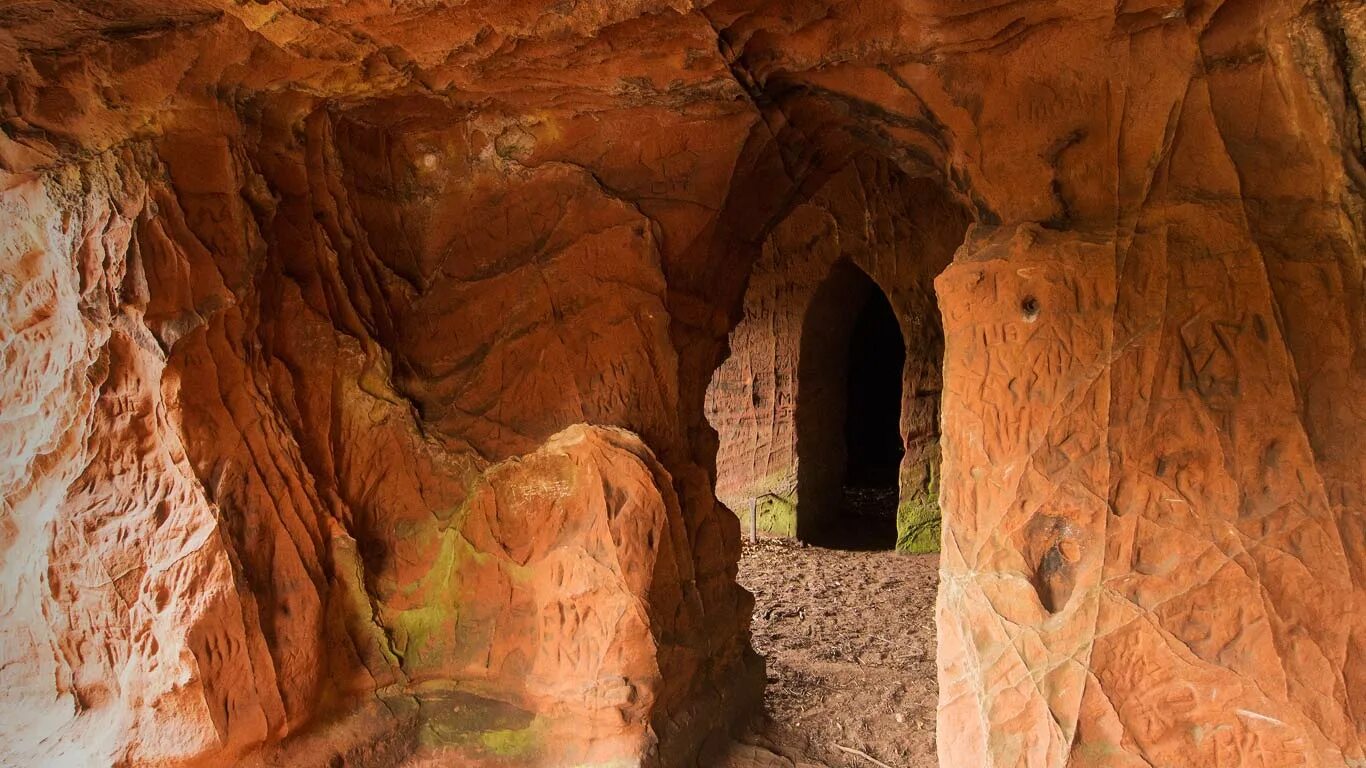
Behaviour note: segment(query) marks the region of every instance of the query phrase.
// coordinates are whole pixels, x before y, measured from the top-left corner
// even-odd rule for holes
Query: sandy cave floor
[[[754,645],[767,661],[768,686],[763,717],[727,757],[725,768],[781,766],[848,768],[878,766],[876,762],[840,749],[858,750],[892,768],[935,768],[936,764],[934,726],[937,691],[935,652],[934,602],[938,579],[938,555],[903,555],[887,551],[843,551],[767,539],[744,548],[739,567],[739,582],[755,594]]]

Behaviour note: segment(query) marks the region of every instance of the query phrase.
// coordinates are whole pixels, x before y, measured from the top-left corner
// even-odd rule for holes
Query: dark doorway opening
[[[798,533],[801,538],[821,546],[853,550],[889,550],[895,547],[900,464],[905,449],[901,432],[902,382],[906,351],[899,323],[887,296],[868,275],[848,261],[839,261],[814,295],[803,324],[796,414],[798,454]]]
[[[846,459],[840,515],[832,537],[848,548],[873,549],[891,549],[896,543],[896,515],[899,493],[899,471],[904,451],[900,422],[902,403],[902,381],[906,354],[899,323],[889,302],[880,289],[870,291],[854,323],[849,342],[847,392],[844,432]]]

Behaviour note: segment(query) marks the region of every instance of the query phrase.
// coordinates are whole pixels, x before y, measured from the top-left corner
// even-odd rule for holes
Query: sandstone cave
[[[638,766],[645,768],[1359,767],[1366,764],[1366,449],[1366,11],[1358,0],[902,0],[430,0],[412,3],[207,0],[0,1],[0,765],[147,768]],[[903,355],[895,415],[853,421],[896,437],[894,522],[875,549],[838,546],[845,492],[874,438],[845,434],[864,361],[859,310],[875,305],[895,322]]]

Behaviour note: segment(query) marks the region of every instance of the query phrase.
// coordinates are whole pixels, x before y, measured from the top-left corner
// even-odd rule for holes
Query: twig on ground
[[[832,742],[832,746],[846,753],[852,754],[861,757],[870,762],[882,768],[891,768],[893,767],[858,749],[843,746],[837,743]]]

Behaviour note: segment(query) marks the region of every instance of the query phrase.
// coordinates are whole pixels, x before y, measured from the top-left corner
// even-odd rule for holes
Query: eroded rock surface
[[[9,344],[5,414],[18,440],[6,443],[5,614],[7,762],[231,764],[270,745],[271,764],[324,764],[377,751],[387,761],[483,744],[462,759],[599,763],[669,756],[669,734],[684,755],[730,710],[757,695],[756,664],[743,639],[750,602],[733,582],[735,521],[699,500],[682,515],[680,488],[703,495],[707,476],[681,458],[676,478],[636,436],[597,429],[552,437],[566,421],[629,422],[669,446],[677,376],[669,362],[662,279],[648,224],[632,209],[609,205],[566,219],[552,207],[598,186],[577,169],[551,166],[538,189],[549,197],[516,228],[550,253],[520,266],[489,243],[523,257],[513,236],[469,244],[464,223],[440,250],[471,275],[420,293],[372,250],[361,219],[394,214],[379,192],[352,197],[337,187],[350,146],[336,142],[338,125],[319,117],[299,157],[256,163],[226,140],[181,139],[117,152],[60,172],[15,182],[6,192]],[[484,346],[433,328],[464,328],[485,299],[500,322]],[[530,277],[541,293],[505,295]],[[339,716],[349,724],[318,739]],[[642,254],[633,265],[618,244]]]
[[[934,274],[948,255],[887,248],[968,224],[965,242],[935,283],[944,323],[939,741],[942,766],[1356,766],[1366,761],[1366,314],[1362,307],[1362,5],[1347,1],[906,2],[303,2],[38,0],[0,8],[0,345],[0,762],[134,766],[484,761],[489,764],[685,763],[758,692],[746,634],[750,600],[734,583],[739,521],[714,498],[717,437],[704,417],[707,386],[742,318],[753,266],[863,238],[871,275]],[[724,448],[746,473],[790,466],[781,448]],[[525,636],[547,605],[565,608],[543,640]],[[945,204],[906,206],[892,175]]]

